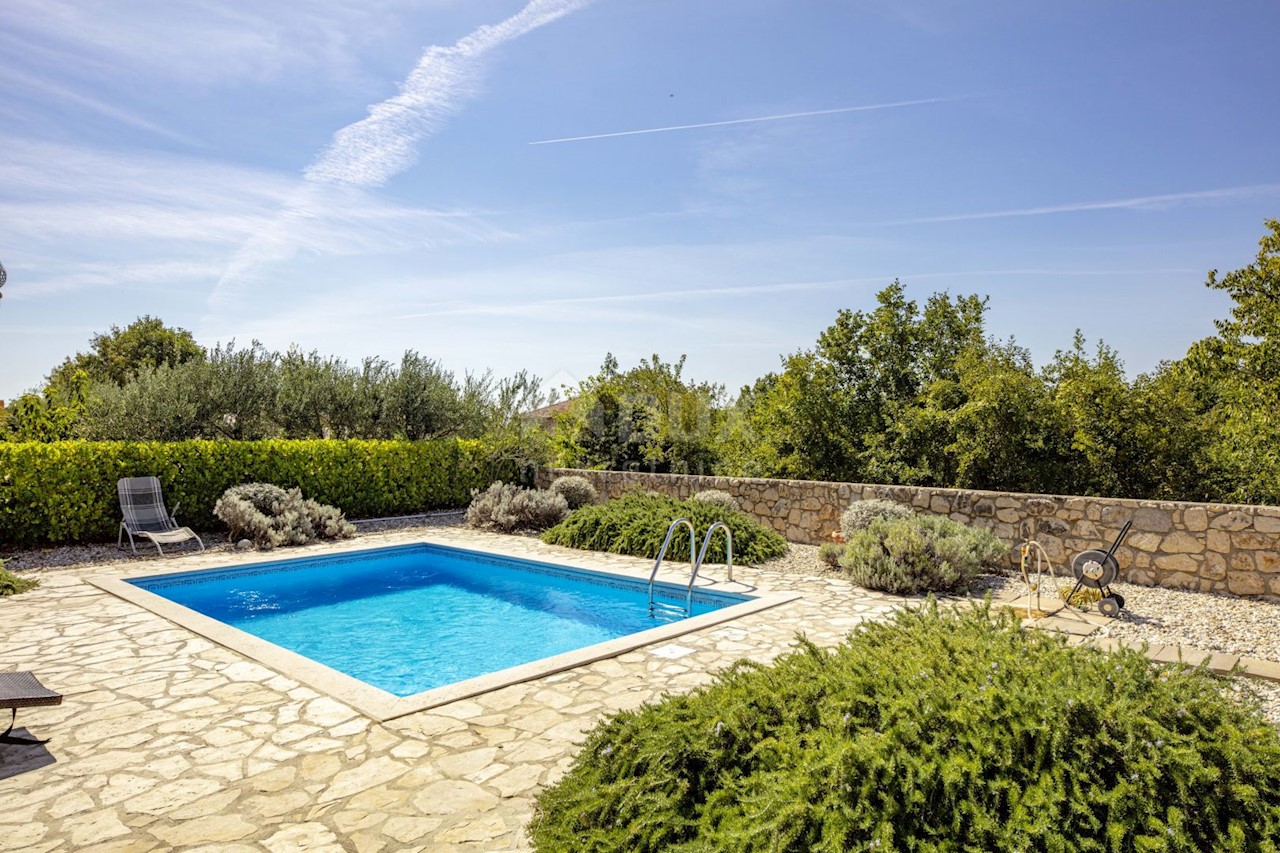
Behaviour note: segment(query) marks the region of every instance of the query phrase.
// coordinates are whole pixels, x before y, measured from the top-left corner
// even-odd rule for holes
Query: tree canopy
[[[685,378],[685,356],[666,363],[657,354],[624,371],[610,353],[597,373],[579,384],[550,436],[522,415],[546,401],[536,376],[455,375],[435,359],[408,350],[397,363],[369,357],[356,364],[291,347],[285,354],[227,343],[205,350],[186,332],[146,315],[123,329],[115,326],[52,371],[44,388],[13,401],[0,418],[0,436],[15,440],[313,437],[422,439],[450,435],[494,438],[508,457],[544,459],[578,467],[833,480],[1171,499],[1280,503],[1280,220],[1268,220],[1255,262],[1235,271],[1208,273],[1207,287],[1226,292],[1233,304],[1212,335],[1191,345],[1185,356],[1130,379],[1116,350],[1077,331],[1072,345],[1038,368],[1017,340],[995,340],[986,330],[987,296],[934,293],[920,304],[896,279],[880,291],[869,310],[842,309],[811,347],[781,357],[780,369],[742,388],[733,401],[719,384]]]

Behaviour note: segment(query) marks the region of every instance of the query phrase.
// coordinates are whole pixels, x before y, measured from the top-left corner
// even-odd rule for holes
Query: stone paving
[[[801,592],[796,601],[612,658],[379,724],[333,699],[86,583],[82,578],[225,565],[264,557],[221,553],[48,573],[37,591],[0,601],[0,670],[28,669],[67,698],[60,707],[24,709],[18,729],[52,741],[46,746],[0,746],[0,850],[143,853],[163,850],[250,851],[443,851],[528,849],[524,830],[538,789],[564,774],[584,733],[605,715],[705,683],[715,671],[743,657],[766,662],[789,648],[798,632],[821,644],[834,644],[863,620],[885,617],[904,600],[863,590],[841,579],[737,567],[737,579],[767,592]],[[362,536],[349,544],[290,549],[271,558],[424,541],[497,550],[582,566],[605,565],[648,576],[648,561],[570,551],[527,539],[452,529]]]

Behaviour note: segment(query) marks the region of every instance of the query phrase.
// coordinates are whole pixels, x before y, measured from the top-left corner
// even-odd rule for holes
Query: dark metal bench
[[[0,672],[0,708],[9,707],[12,711],[11,721],[8,728],[0,735],[0,744],[12,744],[35,745],[46,743],[48,740],[39,740],[11,735],[16,721],[16,710],[21,707],[54,706],[62,704],[63,696],[43,686],[31,672],[18,671],[16,672]]]

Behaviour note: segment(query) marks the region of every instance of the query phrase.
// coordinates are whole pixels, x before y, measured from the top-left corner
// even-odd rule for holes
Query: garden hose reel
[[[1126,521],[1116,538],[1107,550],[1092,549],[1081,552],[1072,560],[1071,569],[1077,583],[1065,600],[1069,603],[1082,587],[1099,590],[1101,594],[1097,607],[1100,613],[1111,618],[1118,617],[1125,604],[1123,596],[1111,590],[1110,586],[1118,579],[1119,568],[1115,553],[1132,526],[1132,521]]]

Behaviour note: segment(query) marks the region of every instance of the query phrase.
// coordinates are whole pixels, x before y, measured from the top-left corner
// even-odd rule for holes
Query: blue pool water
[[[135,579],[134,585],[402,697],[663,625],[649,614],[646,583],[587,571],[433,545],[411,545],[330,557],[298,559],[223,570],[213,570]],[[745,601],[746,596],[700,591],[694,597],[693,616]],[[684,589],[659,584],[659,600],[683,604]]]

